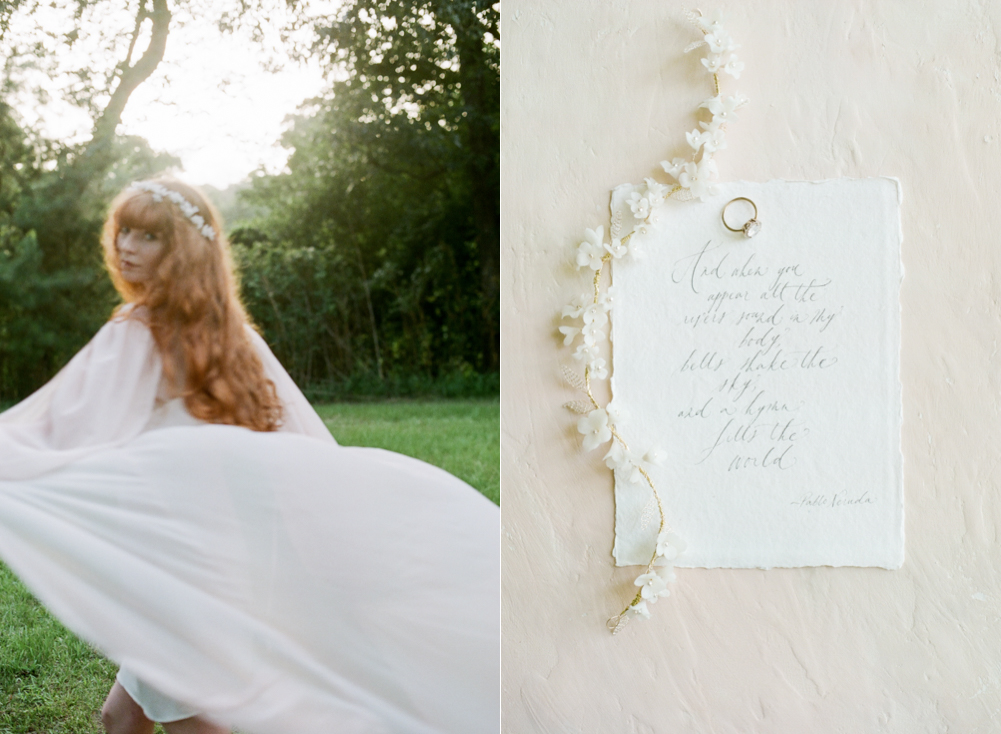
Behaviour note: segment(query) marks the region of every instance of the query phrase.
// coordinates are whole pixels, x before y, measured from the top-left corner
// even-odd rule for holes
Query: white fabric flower
[[[677,179],[681,171],[684,170],[685,165],[691,162],[687,159],[678,157],[673,159],[671,162],[665,161],[661,161],[660,165],[661,165],[665,172],[674,178]]]
[[[622,466],[625,460],[625,451],[620,443],[613,441],[609,450],[603,458],[607,467],[614,471]]]
[[[578,431],[584,435],[583,444],[584,450],[589,451],[610,440],[612,436],[608,421],[608,416],[606,412],[599,408],[580,418],[578,422]]]
[[[584,324],[581,330],[585,345],[592,347],[605,339],[605,334],[601,324],[597,324],[593,322],[589,322]]]
[[[595,328],[599,328],[608,323],[607,311],[598,303],[590,303],[584,310],[582,314],[583,322],[588,325],[594,325]]]
[[[709,33],[704,36],[704,40],[713,54],[725,54],[734,50],[738,47],[733,40],[721,27],[713,32]]]
[[[696,14],[694,20],[699,29],[708,34],[714,34],[722,31],[722,14],[721,10],[717,8],[713,12],[711,16]]]
[[[718,54],[714,54],[710,53],[700,61],[710,73],[716,74],[722,67],[723,63],[722,56]]]
[[[651,209],[650,204],[647,198],[642,196],[639,192],[634,191],[631,195],[628,203],[634,217],[640,220],[645,220],[649,217]]]
[[[629,411],[612,401],[606,407],[606,411],[614,424],[618,424],[629,421],[630,416]]]
[[[590,363],[599,358],[600,353],[596,345],[585,343],[579,344],[573,355],[574,359],[580,362]]]
[[[703,144],[704,140],[704,133],[697,129],[690,132],[686,133],[686,139],[689,144],[696,153],[699,151]]]
[[[642,475],[637,464],[634,456],[629,452],[618,442],[614,442],[605,456],[604,460],[609,469],[618,472],[618,476],[623,480],[633,484],[638,484],[642,482]]]
[[[748,99],[739,94],[724,96],[720,94],[701,103],[698,108],[706,108],[712,114],[714,121],[718,124],[734,121],[737,119],[736,110],[747,103]]]
[[[589,266],[592,270],[600,270],[602,266],[602,258],[605,253],[603,242],[604,233],[603,226],[599,226],[596,230],[585,229],[585,239],[580,243],[576,259],[577,265],[581,267]]]
[[[658,466],[662,465],[666,458],[666,454],[658,448],[652,448],[646,452],[643,457],[644,461],[650,464]]]
[[[676,174],[678,181],[683,187],[687,187],[683,180],[689,180],[691,176],[697,175],[698,165],[695,161],[689,161],[685,161]]]
[[[717,151],[726,147],[725,136],[725,131],[721,124],[716,124],[715,117],[712,123],[708,124],[704,123],[700,123],[704,129],[701,135],[701,141],[704,148],[705,152],[711,155]]]
[[[576,335],[581,333],[581,329],[569,326],[560,326],[559,330],[564,336],[564,345],[567,346],[571,345]]]
[[[662,532],[657,536],[656,547],[656,555],[670,561],[681,555],[687,546],[682,539],[673,532]]]
[[[703,201],[710,196],[717,194],[717,187],[712,184],[711,180],[717,173],[716,163],[710,158],[704,158],[697,164],[691,161],[679,175],[678,182],[682,187],[690,190],[692,196]]]
[[[666,201],[668,191],[668,187],[650,178],[646,178],[645,181],[647,188],[646,197],[650,203],[651,207],[653,208],[658,206]]]
[[[571,317],[576,318],[581,316],[583,312],[591,302],[590,294],[584,293],[576,299],[570,304],[566,306],[562,309],[562,318]]]
[[[722,68],[723,72],[728,74],[738,80],[745,66],[744,62],[738,60],[736,56],[731,56],[728,62]]]
[[[599,296],[598,304],[606,313],[612,310],[614,298],[616,294],[616,290],[614,285],[609,285],[605,291]]]
[[[613,256],[613,258],[619,259],[628,254],[628,247],[619,239],[613,239],[610,244],[605,245],[606,250]]]
[[[651,613],[647,606],[646,600],[642,600],[628,608],[638,616],[644,619],[650,619]]]
[[[670,595],[665,579],[660,576],[656,571],[643,574],[636,578],[634,584],[641,587],[641,598],[654,603],[659,597],[665,597]]]
[[[590,375],[596,379],[603,380],[607,378],[608,374],[606,361],[602,358],[598,358],[592,362],[589,366]]]
[[[639,485],[643,483],[644,478],[642,473],[638,464],[633,462],[631,456],[628,466],[624,466],[620,469],[620,473],[623,479],[630,484]]]
[[[585,346],[592,347],[606,338],[604,328],[608,321],[607,310],[599,303],[592,303],[582,312],[583,324],[581,331]],[[586,359],[589,363],[593,363],[597,358],[597,351]]]

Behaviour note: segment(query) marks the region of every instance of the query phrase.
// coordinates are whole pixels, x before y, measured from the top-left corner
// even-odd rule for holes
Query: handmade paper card
[[[671,527],[688,545],[679,567],[901,566],[903,559],[902,457],[900,450],[901,396],[899,380],[900,186],[893,178],[812,182],[725,183],[703,203],[667,201],[655,222],[638,222],[628,204],[633,186],[618,187],[612,198],[612,236],[637,229],[628,246],[643,255],[613,262],[613,398],[609,415],[628,415],[626,440],[638,454],[657,445],[667,460],[647,468],[664,501]],[[658,531],[658,511],[650,486],[616,471],[616,564],[647,565]],[[761,229],[752,237],[733,231],[755,216]]]

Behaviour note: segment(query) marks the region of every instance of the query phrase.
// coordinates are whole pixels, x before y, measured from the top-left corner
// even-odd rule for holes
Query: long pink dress
[[[66,625],[162,694],[248,734],[396,733],[473,734],[499,731],[499,511],[490,501],[446,472],[392,452],[339,446],[258,335],[252,337],[286,410],[283,432],[270,433],[198,422],[185,412],[182,401],[165,399],[159,356],[148,328],[137,318],[111,320],[49,384],[0,416],[0,556]]]

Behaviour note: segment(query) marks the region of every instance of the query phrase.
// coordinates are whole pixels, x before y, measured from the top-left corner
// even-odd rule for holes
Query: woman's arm
[[[161,374],[161,361],[149,328],[138,318],[119,317],[108,322],[82,350],[44,387],[0,416],[0,480],[26,479],[51,471],[92,451],[122,444],[138,435],[148,421],[153,408]]]

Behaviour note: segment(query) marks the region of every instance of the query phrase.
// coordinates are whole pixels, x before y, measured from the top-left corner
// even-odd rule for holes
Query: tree
[[[424,153],[444,153],[464,169],[479,260],[484,349],[487,368],[496,369],[499,356],[498,328],[499,178],[499,12],[496,4],[484,0],[354,0],[328,26],[318,22],[316,50],[325,53],[330,71],[347,75],[344,81],[333,84],[333,96],[351,97],[350,115],[365,126],[387,127],[373,136],[359,135],[351,141],[365,150],[374,164],[390,172],[400,159],[399,138],[420,129],[419,137],[457,137],[456,144],[417,146]],[[431,179],[436,173],[411,157],[405,162],[417,165],[416,175]]]
[[[9,22],[12,15],[17,8],[21,4],[22,0],[0,0],[0,40],[4,37],[9,27]]]
[[[140,0],[128,50],[112,75],[107,104],[96,114],[92,137],[86,144],[74,146],[44,140],[44,147],[31,147],[26,132],[17,125],[6,102],[0,102],[0,340],[0,400],[22,397],[50,377],[92,334],[107,316],[115,297],[101,265],[97,240],[108,200],[137,173],[148,174],[178,162],[172,157],[155,154],[142,139],[114,137],[130,94],[151,75],[163,57],[171,17],[165,0]],[[143,25],[151,25],[150,40],[139,59],[132,61]],[[8,77],[7,92],[17,83]],[[80,9],[97,3],[79,2]]]
[[[340,325],[337,370],[439,373],[455,370],[495,371],[498,361],[498,57],[495,7],[469,2],[398,2],[360,0],[346,4],[336,18],[316,20],[316,50],[324,54],[332,82],[329,91],[303,110],[282,142],[294,150],[285,175],[259,177],[247,198],[272,212],[256,224],[255,259],[267,250],[272,283],[278,276],[278,263],[289,262],[290,252],[310,249],[316,262],[328,263],[323,288],[334,289],[343,297],[338,308],[325,311]],[[250,288],[250,308],[291,362],[321,336],[318,326],[310,340],[295,308],[280,308],[270,295],[258,299]],[[313,301],[327,298],[317,283]],[[245,285],[259,276],[245,269]],[[291,345],[292,333],[301,334],[298,348]]]
[[[107,161],[103,160],[97,168],[105,168],[113,159],[110,153],[117,127],[121,122],[122,114],[131,95],[141,83],[150,77],[164,57],[171,18],[167,0],[140,0],[133,30],[125,58],[116,68],[117,82],[105,107],[95,122],[93,135],[80,159],[85,160],[107,155]],[[146,20],[150,21],[150,41],[139,59],[133,62],[132,58],[144,24]]]

